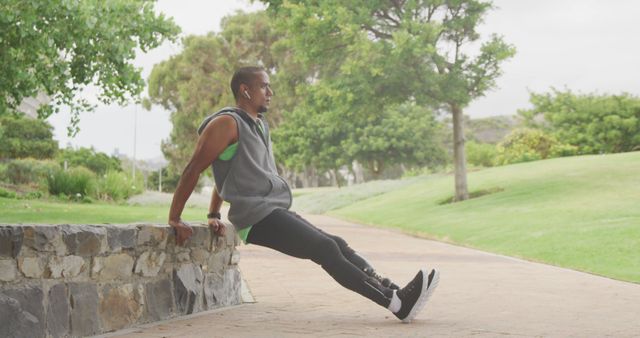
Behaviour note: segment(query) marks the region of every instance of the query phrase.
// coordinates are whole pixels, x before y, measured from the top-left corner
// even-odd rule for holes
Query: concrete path
[[[438,267],[441,271],[440,285],[424,309],[412,324],[402,324],[388,311],[360,296],[342,288],[319,267],[309,261],[291,258],[277,252],[251,245],[241,247],[241,270],[257,302],[123,332],[123,337],[299,337],[304,335],[326,337],[343,336],[390,337],[508,337],[640,337],[640,285],[622,282],[578,272],[411,237],[397,232],[366,227],[321,216],[307,216],[308,220],[329,232],[342,236],[359,252],[373,263],[377,270],[402,285],[411,279],[420,267]]]

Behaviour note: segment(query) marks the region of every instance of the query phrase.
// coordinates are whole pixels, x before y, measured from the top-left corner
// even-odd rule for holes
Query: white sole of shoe
[[[407,317],[402,320],[403,323],[410,323],[426,304],[427,301],[437,286],[439,282],[439,271],[433,268],[434,274],[432,279],[431,284],[428,284],[428,277],[429,275],[425,269],[422,268],[424,288],[416,303],[411,310]]]

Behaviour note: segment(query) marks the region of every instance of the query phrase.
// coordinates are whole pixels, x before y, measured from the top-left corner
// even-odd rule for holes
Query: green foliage
[[[365,166],[378,178],[383,170],[393,164],[403,164],[408,167],[419,166],[438,166],[444,162],[444,153],[438,140],[442,129],[435,121],[433,111],[412,103],[395,103],[381,95],[370,92],[373,88],[368,84],[353,82],[366,80],[360,76],[367,76],[357,72],[341,81],[335,78],[320,81],[313,85],[300,86],[298,90],[303,99],[293,110],[284,112],[284,121],[273,134],[274,146],[277,157],[285,166],[300,171],[307,167],[313,167],[322,172],[349,165],[356,159]]]
[[[377,99],[406,101],[411,98],[421,105],[428,104],[436,105],[453,104],[464,107],[474,98],[481,96],[495,85],[495,80],[500,74],[500,64],[514,55],[515,49],[494,35],[481,44],[479,54],[476,43],[480,38],[477,28],[492,6],[488,1],[463,0],[459,1],[408,1],[404,2],[374,1],[340,1],[336,0],[313,2],[298,0],[285,1],[275,0],[263,0],[274,15],[279,28],[289,32],[286,41],[298,58],[308,66],[322,60],[314,79],[318,85],[322,80],[344,83],[339,89],[353,93],[350,100],[366,104]]]
[[[171,193],[175,191],[180,178],[180,174],[173,173],[163,168],[162,173],[162,192],[167,192]],[[158,176],[158,171],[154,171],[149,174],[147,182],[147,189],[152,190],[157,190],[159,181]],[[196,189],[202,188],[202,183],[199,181]]]
[[[294,143],[298,149],[305,149],[305,142],[310,155],[303,154],[291,160],[296,167],[312,164],[321,167],[331,167],[338,160],[345,139],[355,140],[353,135],[384,120],[384,115],[395,106],[403,104],[414,104],[460,112],[471,100],[484,94],[495,85],[495,79],[501,74],[500,65],[515,54],[514,48],[495,35],[476,48],[480,36],[476,29],[491,7],[489,2],[469,0],[453,1],[342,1],[334,0],[311,2],[300,0],[262,0],[268,4],[279,30],[288,32],[283,40],[291,49],[296,60],[312,71],[308,81],[299,86],[296,92],[307,97],[305,101],[295,107],[289,116],[294,116],[293,129],[286,138]],[[381,151],[374,161],[369,157],[366,161],[376,164],[385,160]],[[382,149],[376,142],[365,145],[370,149]],[[281,148],[280,152],[291,156],[292,151]],[[313,117],[321,122],[302,122]],[[316,131],[303,131],[311,127]],[[356,152],[363,155],[368,152]]]
[[[8,161],[6,164],[6,171],[4,175],[8,183],[17,184],[39,184],[56,171],[60,169],[59,165],[54,160],[38,160],[30,158],[26,158],[24,159],[19,159]]]
[[[596,94],[575,94],[568,90],[563,92],[554,89],[549,93],[539,94],[531,93],[530,99],[534,109],[518,111],[529,125],[540,128],[550,133],[563,142],[577,147],[579,154],[613,153],[637,150],[640,146],[640,98],[627,94],[616,95]],[[540,121],[539,116],[543,117],[543,122]]]
[[[96,182],[96,175],[89,169],[82,167],[76,167],[68,170],[59,169],[49,176],[47,178],[48,188],[50,195],[64,195],[70,197],[71,199],[81,201],[84,196],[88,196],[95,192]]]
[[[350,157],[366,165],[372,173],[377,174],[381,173],[384,167],[393,164],[403,164],[409,167],[438,167],[445,163],[445,151],[438,142],[441,126],[437,124],[431,111],[413,104],[406,104],[398,106],[391,107],[383,113],[379,120],[367,119],[360,125],[353,125],[347,121],[343,122],[351,129],[350,137],[341,143],[341,148],[345,150]]]
[[[501,165],[532,161],[562,156],[567,156],[574,155],[576,151],[575,147],[561,143],[553,136],[547,134],[540,130],[534,129],[523,128],[515,130],[506,136],[503,140],[497,147],[497,151],[496,164]]]
[[[21,199],[38,199],[43,197],[44,195],[42,191],[35,190],[37,191],[30,191],[25,193],[20,196],[17,196]]]
[[[61,150],[56,157],[56,159],[62,167],[66,160],[68,167],[74,167],[81,166],[89,169],[98,175],[102,175],[109,171],[121,171],[121,161],[116,157],[107,155],[101,152],[97,152],[93,147],[89,148],[83,148],[75,149],[69,148]]]
[[[137,96],[145,86],[139,70],[132,64],[137,48],[145,52],[160,45],[166,39],[174,39],[180,28],[162,14],[156,14],[153,0],[114,0],[108,1],[96,0],[74,1],[58,0],[42,1],[4,0],[0,4],[0,67],[2,75],[0,81],[0,113],[13,110],[26,98],[42,92],[52,98],[52,102],[39,110],[39,117],[45,118],[58,110],[60,105],[68,105],[73,109],[69,133],[76,133],[80,113],[93,107],[84,100],[78,94],[88,85],[96,85],[100,90],[98,97],[102,103],[124,102],[131,96]]]
[[[490,167],[494,165],[498,153],[495,145],[492,144],[480,143],[473,141],[468,141],[464,143],[467,157],[467,161],[471,164],[475,166],[486,167]]]
[[[0,182],[8,182],[7,169],[7,164],[5,163],[0,162]]]
[[[13,198],[11,199],[17,198],[17,194],[13,191],[7,190],[1,187],[0,188],[0,197],[9,198]]]
[[[130,174],[121,171],[111,170],[102,175],[97,175],[89,169],[81,166],[77,166],[65,171],[60,168],[47,177],[48,192],[52,195],[60,196],[64,200],[69,200],[86,203],[91,203],[95,199],[107,201],[122,201],[136,194],[142,193],[144,189],[143,177],[138,175],[134,181]]]
[[[124,172],[116,171],[107,171],[97,182],[94,196],[102,200],[120,201],[125,200],[132,196],[143,192],[144,184],[140,175],[138,175],[134,181],[130,175]]]
[[[0,117],[0,159],[10,159],[25,158],[29,157],[39,159],[45,159],[52,158],[58,149],[58,143],[53,138],[53,128],[48,122],[40,120],[34,120],[23,116],[5,115]]]

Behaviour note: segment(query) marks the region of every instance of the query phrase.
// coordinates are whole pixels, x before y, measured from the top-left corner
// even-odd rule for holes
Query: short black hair
[[[234,97],[237,100],[240,85],[244,83],[248,85],[255,79],[255,75],[260,72],[265,72],[264,68],[256,66],[250,66],[246,67],[243,67],[236,70],[231,80],[230,86]]]

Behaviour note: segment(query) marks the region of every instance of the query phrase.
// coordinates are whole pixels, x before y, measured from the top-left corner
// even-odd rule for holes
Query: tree
[[[0,159],[14,159],[31,157],[37,159],[48,159],[54,156],[58,148],[58,143],[53,138],[53,127],[46,121],[35,120],[21,116],[6,115],[0,117]]]
[[[447,162],[444,149],[438,141],[441,127],[436,121],[433,114],[429,110],[414,104],[404,104],[397,106],[392,106],[385,110],[378,120],[371,121],[358,127],[347,142],[343,146],[353,157],[366,166],[376,179],[381,176],[384,168],[394,164],[402,164],[410,168],[415,167],[437,167]]]
[[[447,109],[453,116],[456,200],[468,199],[463,129],[463,108],[495,86],[495,80],[500,74],[500,64],[515,54],[514,48],[495,35],[481,45],[478,51],[471,49],[480,37],[476,29],[491,6],[489,2],[470,0],[442,0],[346,1],[330,0],[321,2],[264,0],[281,25],[289,27],[291,44],[303,60],[321,60],[325,66],[318,73],[319,79],[352,86],[344,86],[340,89],[352,93],[352,102],[374,100],[386,103],[399,103],[407,101]],[[358,91],[365,96],[356,95]],[[365,78],[369,81],[358,81]]]
[[[554,135],[560,141],[575,146],[580,154],[615,153],[636,150],[640,149],[640,98],[625,93],[618,95],[596,94],[575,94],[569,90],[563,91],[552,89],[551,93],[530,93],[530,99],[533,109],[518,111],[529,126],[540,128]]]
[[[389,163],[411,165],[424,160],[423,156],[425,148],[440,149],[434,143],[433,112],[423,109],[419,112],[427,115],[413,121],[402,114],[414,112],[413,105],[401,91],[408,84],[401,80],[401,75],[381,81],[382,74],[395,74],[392,69],[395,59],[388,55],[395,55],[390,45],[379,44],[367,38],[366,34],[357,30],[348,30],[351,34],[335,35],[331,26],[342,20],[350,22],[341,12],[326,8],[323,16],[329,23],[322,20],[315,20],[311,7],[301,6],[294,8],[304,14],[293,16],[305,22],[295,22],[296,28],[290,29],[291,22],[276,17],[277,29],[286,30],[282,41],[294,51],[294,60],[307,70],[308,77],[296,84],[295,95],[302,98],[292,110],[284,112],[285,122],[273,133],[276,155],[289,167],[301,170],[311,167],[321,172],[333,172],[342,165],[350,165],[355,161],[365,164],[376,177]],[[409,146],[415,139],[415,135],[424,135],[425,144]],[[437,163],[442,157],[435,155],[430,164]],[[392,150],[401,147],[403,152],[399,153]],[[298,31],[304,26],[305,33],[301,35]],[[410,134],[398,135],[403,131],[409,130]],[[306,41],[315,41],[311,45]]]
[[[377,105],[376,99],[372,99],[370,106],[365,107],[355,104],[341,101],[342,91],[333,91],[325,88],[324,83],[308,87],[309,92],[308,99],[291,112],[286,112],[284,121],[273,134],[275,153],[287,167],[300,171],[312,166],[321,172],[334,172],[343,165],[350,166],[352,162],[357,161],[365,165],[376,179],[380,177],[384,169],[393,165],[401,164],[408,167],[421,166],[435,167],[445,162],[445,154],[440,142],[440,124],[435,121],[434,114],[429,110],[411,103],[396,105]],[[370,113],[358,112],[358,109],[370,109]]]
[[[171,111],[170,117],[173,127],[168,140],[163,140],[161,146],[163,154],[169,162],[169,171],[173,173],[180,173],[191,155],[198,136],[196,131],[203,118],[224,106],[226,102],[231,102],[231,94],[227,88],[227,82],[230,77],[231,61],[228,57],[229,48],[220,37],[211,34],[206,36],[189,36],[182,41],[184,48],[183,52],[154,66],[149,79],[148,93],[152,103],[160,104],[166,109]]]
[[[173,40],[180,30],[171,19],[155,13],[153,0],[119,0],[103,1],[99,0],[67,1],[61,0],[39,1],[4,0],[0,4],[0,86],[0,114],[14,111],[24,98],[34,96],[40,92],[47,94],[53,101],[40,108],[37,115],[43,119],[58,111],[61,105],[69,105],[72,113],[69,129],[70,135],[78,132],[79,113],[95,108],[84,99],[79,98],[78,94],[90,84],[99,87],[98,99],[105,104],[113,102],[123,103],[139,94],[145,86],[139,71],[132,63],[137,47],[145,52],[160,45],[165,39]]]

